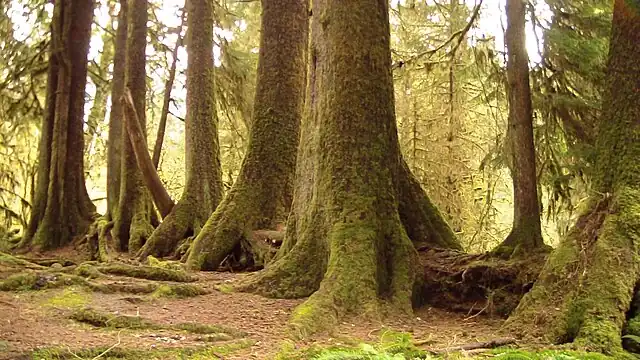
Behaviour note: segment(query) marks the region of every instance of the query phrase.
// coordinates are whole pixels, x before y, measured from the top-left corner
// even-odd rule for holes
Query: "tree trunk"
[[[388,2],[369,0],[348,1],[332,0],[316,0],[313,4],[311,35],[311,62],[306,103],[308,107],[302,127],[293,210],[287,224],[287,234],[277,260],[266,269],[238,287],[242,290],[278,297],[300,297],[312,295],[294,311],[292,322],[302,335],[334,325],[347,313],[377,318],[384,308],[409,314],[418,264],[417,253],[407,233],[412,233],[415,223],[423,226],[414,233],[422,236],[418,241],[434,241],[433,246],[459,247],[449,228],[407,170],[400,153],[395,119],[391,65]],[[420,209],[417,214],[408,214],[410,208]]]
[[[638,164],[640,156],[640,48],[640,5],[633,1],[615,0],[608,69],[608,89],[603,100],[603,110],[596,143],[597,153],[594,178],[594,190],[590,198],[589,205],[572,230],[550,257],[532,291],[525,296],[505,326],[517,331],[535,336],[539,335],[557,343],[574,342],[578,347],[610,353],[621,350],[621,332],[640,273],[640,171]]]
[[[494,251],[507,257],[514,256],[526,256],[530,250],[544,249],[544,243],[542,239],[537,188],[537,181],[535,151],[533,137],[531,92],[529,82],[528,56],[525,45],[525,18],[527,2],[520,0],[508,0],[506,4],[507,18],[508,22],[505,37],[508,53],[507,69],[509,109],[507,137],[510,169],[512,175],[514,191],[514,218],[512,230],[507,237]]]
[[[160,212],[163,219],[167,216],[175,205],[164,186],[149,155],[146,137],[141,127],[139,117],[136,111],[134,101],[129,90],[125,88],[125,93],[121,100],[124,108],[124,117],[126,132],[135,155],[138,167],[141,171],[143,180],[149,192],[154,203]]]
[[[118,24],[116,32],[114,51],[111,96],[111,103],[109,123],[108,145],[107,156],[107,218],[113,220],[117,211],[120,193],[121,175],[122,139],[122,115],[123,117],[121,98],[124,92],[127,38],[127,0],[120,0],[120,10],[118,16]]]
[[[240,173],[232,188],[195,239],[188,258],[188,266],[199,269],[216,269],[227,256],[235,252],[236,260],[240,260],[241,265],[260,264],[268,260],[252,240],[254,230],[274,229],[285,222],[291,205],[292,189],[300,124],[303,109],[306,66],[306,50],[308,43],[308,6],[306,0],[262,0],[261,44],[258,63],[257,86],[249,144]]]
[[[23,244],[45,249],[63,246],[71,242],[74,237],[84,233],[95,212],[95,208],[89,199],[84,181],[83,153],[84,149],[83,128],[84,97],[87,78],[87,57],[89,46],[93,8],[92,1],[56,1],[52,26],[52,46],[48,85],[47,108],[43,125],[43,138],[40,144],[40,164],[36,197],[36,203]]]
[[[169,73],[169,77],[166,81],[165,85],[163,101],[163,105],[160,118],[152,157],[152,161],[155,169],[158,170],[160,160],[168,116],[171,99],[171,92],[174,82],[176,73],[178,58],[178,52],[183,43],[182,30],[186,13],[183,9],[180,25],[177,30],[178,38],[172,53],[172,64]]]
[[[180,200],[168,216],[152,235],[147,244],[139,254],[142,259],[149,255],[166,256],[174,252],[181,241],[192,235],[196,235],[219,203],[222,196],[222,182],[214,96],[213,28],[214,26],[213,5],[210,0],[189,0],[187,12],[188,18],[187,50],[188,54],[187,77],[187,116],[185,122],[186,166],[186,185]]]
[[[121,170],[121,183],[117,213],[115,215],[114,226],[112,234],[120,251],[128,251],[134,255],[143,246],[153,230],[151,223],[151,214],[154,210],[150,201],[130,142],[127,137],[125,124],[122,120],[122,136],[120,140],[122,145]],[[145,114],[146,86],[145,57],[147,28],[147,0],[128,0],[128,37],[126,57],[125,88],[130,89],[142,130],[146,135],[146,118]]]

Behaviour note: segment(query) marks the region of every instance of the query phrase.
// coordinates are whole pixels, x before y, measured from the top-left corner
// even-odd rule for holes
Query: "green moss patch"
[[[168,297],[177,298],[185,298],[197,296],[202,295],[209,293],[208,291],[198,286],[189,284],[182,284],[170,285],[164,284],[158,286],[151,295],[151,297],[156,298]]]
[[[79,308],[83,307],[89,303],[91,299],[89,295],[83,292],[77,288],[71,287],[65,289],[58,294],[46,300],[44,303],[45,306],[68,308],[72,309],[75,308]]]

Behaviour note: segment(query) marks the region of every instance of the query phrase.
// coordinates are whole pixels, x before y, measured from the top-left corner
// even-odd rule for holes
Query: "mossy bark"
[[[45,249],[63,246],[71,242],[74,237],[83,234],[90,223],[95,212],[95,208],[89,198],[85,187],[83,153],[84,149],[83,126],[84,104],[87,70],[87,60],[94,3],[78,1],[58,1],[54,9],[54,17],[52,23],[52,47],[49,74],[48,91],[53,92],[47,94],[47,107],[43,124],[43,138],[40,145],[40,160],[44,160],[38,180],[34,209],[27,232],[22,245]]]
[[[572,342],[577,346],[593,350],[611,353],[621,349],[621,333],[640,272],[640,168],[637,161],[640,155],[640,64],[637,60],[640,56],[640,4],[627,0],[615,0],[608,73],[608,90],[604,98],[603,111],[596,144],[597,153],[594,192],[586,209],[574,228],[550,257],[532,291],[525,296],[506,324],[509,328],[529,334],[542,336],[553,342],[562,343]]]
[[[151,215],[154,210],[142,179],[131,144],[127,136],[125,124],[121,121],[122,131],[120,141],[122,146],[120,175],[121,179],[117,212],[114,216],[114,227],[112,231],[118,250],[125,251],[135,254],[144,244],[152,232]],[[127,5],[128,27],[126,58],[125,87],[130,90],[140,122],[141,127],[146,134],[145,102],[146,98],[146,73],[145,68],[146,60],[147,10],[148,4],[147,0],[129,0]]]
[[[460,248],[449,228],[409,172],[400,155],[395,118],[391,66],[388,3],[384,1],[364,0],[354,1],[316,0],[312,6],[310,70],[307,94],[307,109],[302,128],[293,208],[287,224],[287,235],[275,262],[253,278],[239,285],[239,289],[276,297],[311,297],[293,313],[292,323],[302,335],[333,325],[347,313],[377,318],[387,309],[410,313],[412,292],[418,267],[417,253],[408,233],[416,237],[416,242],[436,246]]]
[[[121,176],[122,138],[122,131],[123,127],[122,120],[123,115],[122,104],[120,100],[124,93],[127,39],[128,28],[127,9],[127,0],[120,0],[120,9],[118,15],[117,28],[115,38],[113,61],[113,69],[111,87],[111,104],[110,111],[107,150],[107,218],[113,220],[118,207],[118,203],[120,194]]]
[[[249,144],[239,176],[232,188],[195,239],[188,257],[188,266],[198,269],[216,269],[226,257],[236,250],[241,253],[237,257],[247,258],[255,263],[265,262],[264,255],[257,246],[252,245],[252,234],[253,230],[274,229],[285,222],[290,209],[300,125],[303,110],[306,67],[306,51],[308,43],[308,5],[306,0],[262,0],[262,13],[261,41],[258,65],[257,85]]]
[[[213,33],[214,22],[213,4],[210,0],[188,0],[187,5],[188,26],[187,41],[188,64],[187,71],[187,114],[185,122],[186,164],[186,185],[180,200],[152,235],[140,253],[140,257],[145,258],[149,255],[166,256],[175,252],[179,244],[188,237],[197,234],[220,201],[222,194],[222,184],[216,113],[215,109],[214,92]]]
[[[513,180],[514,194],[514,217],[512,229],[508,236],[493,252],[507,257],[514,256],[527,256],[529,252],[544,249],[544,243],[542,238],[538,197],[537,192],[537,183],[536,162],[533,135],[533,115],[529,77],[528,56],[525,44],[525,18],[527,3],[520,0],[507,0],[506,7],[508,24],[505,34],[505,39],[508,50],[507,73],[508,84],[507,88],[509,103],[508,128],[506,141],[508,146],[509,166]]]

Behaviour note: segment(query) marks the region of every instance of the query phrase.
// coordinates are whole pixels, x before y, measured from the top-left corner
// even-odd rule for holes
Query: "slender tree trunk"
[[[239,175],[232,188],[195,239],[187,261],[190,267],[200,269],[216,269],[226,257],[236,250],[236,260],[248,259],[247,265],[251,263],[261,264],[269,260],[252,239],[254,230],[276,229],[279,224],[284,224],[291,205],[292,190],[300,123],[303,108],[306,67],[306,51],[308,43],[308,6],[306,0],[262,0],[261,44],[258,63],[257,87],[248,149]]]
[[[383,308],[411,314],[411,300],[418,264],[416,251],[406,229],[412,230],[413,222],[403,220],[422,218],[421,227],[415,234],[422,235],[421,242],[435,241],[430,246],[459,247],[447,226],[410,173],[400,154],[395,118],[391,64],[388,2],[372,0],[315,0],[312,5],[313,13],[311,31],[311,61],[307,94],[307,109],[302,128],[293,208],[287,224],[287,235],[277,260],[262,272],[240,285],[239,289],[279,297],[299,297],[311,295],[293,314],[292,322],[302,335],[335,325],[346,313],[378,318]],[[420,209],[416,214],[407,214],[409,208]],[[429,236],[438,231],[444,232],[436,236]]]
[[[615,0],[608,69],[608,89],[603,99],[603,109],[596,142],[597,153],[594,178],[594,191],[590,197],[589,205],[572,230],[551,255],[532,290],[525,296],[505,325],[517,332],[543,337],[556,343],[574,342],[578,347],[609,353],[621,350],[621,333],[640,273],[640,171],[638,163],[640,156],[640,28],[640,5],[637,1]]]
[[[95,208],[89,199],[84,181],[83,153],[84,149],[83,128],[84,96],[87,78],[87,57],[89,46],[93,8],[92,2],[66,0],[56,2],[52,24],[52,58],[56,59],[50,63],[48,90],[55,92],[47,94],[47,108],[43,126],[43,137],[40,147],[40,159],[44,161],[41,171],[48,162],[48,169],[39,175],[37,189],[35,209],[32,216],[24,245],[31,245],[37,248],[53,248],[66,245],[75,237],[85,232],[95,212]]]
[[[117,245],[121,251],[128,251],[134,254],[142,247],[152,232],[151,215],[153,208],[136,161],[135,155],[127,134],[124,122],[120,118],[122,127],[122,135],[120,139],[122,146],[121,175],[121,182],[119,202],[112,233]],[[146,62],[147,10],[148,5],[147,0],[128,0],[128,37],[126,57],[125,87],[130,90],[140,122],[143,133],[146,133],[145,103],[146,99],[146,75],[145,66]],[[121,107],[119,111],[124,111]]]
[[[186,166],[186,184],[181,199],[168,216],[153,234],[139,255],[143,259],[149,255],[165,256],[173,253],[181,242],[189,237],[197,234],[222,198],[222,182],[214,96],[213,30],[214,24],[212,0],[188,0],[187,8],[188,20],[187,49],[188,55],[187,78],[187,116],[185,122]]]
[[[135,155],[138,167],[141,171],[143,180],[152,198],[154,203],[159,210],[163,218],[167,216],[175,205],[165,188],[148,153],[148,148],[145,135],[140,125],[139,116],[136,111],[134,102],[127,88],[122,99],[125,114],[124,118],[127,135]]]
[[[118,16],[118,24],[116,32],[113,61],[113,69],[111,93],[111,105],[109,123],[108,145],[107,156],[107,218],[113,220],[117,211],[120,193],[121,175],[122,139],[122,115],[123,117],[121,98],[124,93],[127,37],[127,0],[120,0],[120,10]]]
[[[174,82],[176,73],[178,52],[183,43],[182,32],[185,16],[185,12],[183,9],[180,26],[178,27],[177,32],[178,38],[172,53],[172,64],[169,73],[169,77],[166,81],[164,91],[163,104],[154,147],[152,159],[153,164],[156,170],[158,169],[160,160],[168,116],[171,99],[171,92]]]
[[[527,2],[522,0],[507,0],[506,7],[508,24],[505,35],[508,52],[507,68],[509,108],[507,140],[514,191],[514,220],[512,230],[505,240],[494,251],[506,256],[519,255],[525,256],[529,251],[544,248],[544,243],[542,239],[538,198],[535,150],[533,138],[533,121],[531,95],[529,80],[528,57],[525,45],[525,18]]]

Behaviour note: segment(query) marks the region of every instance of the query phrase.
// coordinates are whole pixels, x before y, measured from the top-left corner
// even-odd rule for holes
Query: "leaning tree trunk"
[[[213,3],[209,0],[188,0],[187,7],[188,24],[187,45],[188,58],[187,75],[187,114],[185,122],[186,164],[187,177],[185,189],[180,200],[152,235],[140,254],[141,259],[149,255],[166,256],[173,253],[181,241],[198,233],[218,204],[222,196],[222,183],[214,95],[213,29],[214,25]]]
[[[107,150],[107,219],[113,220],[117,211],[120,194],[121,176],[121,171],[123,115],[122,104],[120,100],[124,93],[127,38],[127,0],[120,0],[120,8],[118,16],[117,27],[115,39],[113,62],[113,69],[111,89],[111,101]]]
[[[611,353],[621,349],[621,332],[640,273],[640,168],[638,164],[640,157],[640,30],[640,5],[637,1],[615,0],[608,70],[608,90],[603,100],[603,110],[596,143],[597,156],[594,189],[589,205],[572,230],[550,257],[532,291],[525,296],[507,322],[507,326],[523,333],[542,336],[556,343],[572,343],[587,349]]]
[[[122,121],[122,135],[120,139],[122,147],[121,168],[121,183],[118,206],[114,219],[113,237],[120,251],[128,251],[134,254],[143,246],[153,230],[151,223],[151,213],[155,211],[149,198],[140,170],[137,165],[136,158]],[[145,101],[146,97],[146,73],[145,69],[146,59],[145,55],[147,30],[147,0],[128,0],[128,38],[126,56],[125,87],[130,90],[140,122],[143,133],[146,133]],[[124,111],[121,107],[119,111]]]
[[[411,313],[411,300],[418,267],[417,254],[408,233],[425,245],[460,248],[447,225],[409,172],[400,154],[395,118],[391,66],[388,2],[369,0],[346,1],[336,0],[315,0],[313,5],[310,76],[307,93],[307,109],[302,129],[293,209],[287,224],[287,235],[277,260],[262,272],[240,285],[240,289],[277,297],[299,297],[311,295],[294,313],[292,323],[303,334],[333,325],[343,316],[350,313],[377,317],[386,306],[397,311]]]
[[[40,160],[45,160],[40,168],[42,172],[38,178],[36,202],[30,223],[23,245],[31,245],[38,248],[54,248],[68,244],[76,236],[84,233],[96,210],[88,196],[84,181],[84,171],[83,156],[84,147],[83,130],[84,96],[87,79],[87,61],[93,12],[93,3],[85,1],[67,1],[56,2],[52,24],[52,47],[49,74],[48,91],[54,91],[47,94],[47,108],[43,125],[43,138],[40,145]]]
[[[544,243],[542,239],[537,186],[536,162],[533,135],[533,121],[531,95],[529,80],[528,55],[525,45],[525,18],[527,2],[520,0],[507,0],[506,7],[508,24],[505,34],[508,56],[507,69],[509,108],[507,139],[510,169],[513,181],[514,193],[514,217],[512,229],[508,236],[494,251],[506,257],[515,256],[526,256],[530,251],[544,249]]]
[[[204,269],[216,269],[224,259],[234,252],[241,264],[246,264],[245,260],[260,264],[266,259],[253,235],[254,230],[275,229],[280,224],[284,224],[291,205],[292,188],[300,124],[303,109],[306,66],[306,50],[308,42],[308,5],[306,0],[262,0],[261,43],[259,57],[256,96],[254,104],[254,118],[252,124],[248,149],[239,175],[232,188],[195,239],[188,257],[188,264],[191,268]]]

